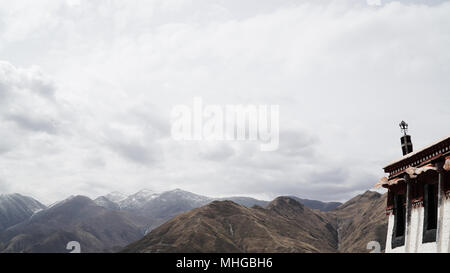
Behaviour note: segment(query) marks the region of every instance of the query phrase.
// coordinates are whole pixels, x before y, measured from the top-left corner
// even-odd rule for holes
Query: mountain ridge
[[[133,216],[129,215],[125,212],[110,210],[99,206],[88,197],[79,195],[70,197],[47,208],[38,212],[25,221],[14,226],[10,227],[0,234],[1,252],[48,252],[55,253],[68,251],[64,248],[69,241],[76,241],[80,242],[83,252],[107,252],[121,247],[127,244],[131,241],[139,239],[143,236],[143,232],[139,222],[134,220]]]
[[[256,206],[252,208],[247,208],[230,201],[214,201],[202,207],[180,214],[149,233],[141,239],[125,247],[121,252],[256,252],[367,252],[366,246],[369,241],[379,241],[383,250],[386,237],[387,227],[387,220],[384,213],[386,201],[386,194],[382,195],[375,192],[368,191],[353,198],[331,211],[320,211],[308,208],[297,200],[288,196],[277,197],[264,207]],[[241,237],[235,238],[237,230],[241,231]],[[259,233],[263,227],[264,232]]]
[[[248,208],[227,200],[223,201],[214,201],[205,206],[180,214],[149,233],[143,239],[131,244],[121,251],[126,252],[220,252],[224,253],[247,252],[319,252],[319,249],[325,252],[332,252],[337,243],[335,240],[336,236],[327,226],[325,222],[310,209],[292,199],[287,200],[285,196],[273,200],[267,208],[258,207],[254,208]],[[313,226],[316,228],[311,232],[307,231]],[[286,214],[281,212],[293,208]],[[296,240],[299,237],[304,237],[303,241]],[[325,238],[323,245],[320,238]]]
[[[369,191],[356,196],[332,210],[328,210],[330,203],[334,206],[339,202],[323,202],[317,201],[323,210],[309,207],[301,202],[300,198],[289,196],[280,196],[269,202],[248,197],[211,198],[178,189],[157,194],[149,190],[140,191],[128,196],[116,192],[110,195],[116,202],[110,200],[104,196],[99,196],[93,200],[85,196],[71,196],[48,207],[29,197],[18,195],[0,195],[0,201],[14,199],[10,196],[24,199],[30,202],[27,214],[0,232],[0,252],[67,252],[64,244],[71,240],[82,241],[82,252],[106,252],[117,251],[143,239],[156,229],[170,222],[174,227],[185,226],[171,222],[179,216],[192,213],[191,218],[187,223],[195,225],[206,233],[214,231],[218,234],[225,232],[217,243],[218,250],[242,252],[259,251],[290,252],[365,252],[366,240],[378,240],[384,249],[387,220],[384,213],[387,196]],[[213,240],[213,236],[194,236],[196,229],[192,228],[179,228],[180,236],[202,240]],[[178,246],[188,250],[190,245],[199,246],[193,250],[198,252],[202,249],[199,242],[179,242]],[[158,251],[180,251],[175,247],[165,248],[158,244]],[[230,231],[242,237],[238,240],[230,235]],[[124,201],[130,197],[142,203]],[[231,225],[224,225],[215,218],[219,218]],[[121,232],[128,234],[124,238],[120,237]],[[123,204],[132,204],[128,210]],[[273,246],[267,245],[265,241],[272,242]],[[15,208],[15,206],[3,206],[3,208]],[[210,252],[215,252],[215,248],[210,248]],[[254,243],[248,238],[255,238]],[[198,210],[204,213],[193,213]]]
[[[26,196],[16,193],[12,194],[0,194],[0,232],[25,220],[32,216],[32,215],[38,211],[46,208],[47,207],[35,199],[31,197]]]

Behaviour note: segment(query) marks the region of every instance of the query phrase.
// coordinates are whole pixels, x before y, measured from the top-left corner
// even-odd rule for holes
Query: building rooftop
[[[423,166],[429,163],[435,159],[440,157],[446,155],[450,154],[450,134],[448,136],[437,141],[415,152],[406,155],[390,163],[390,164],[383,168],[385,172],[390,174],[390,178],[394,177],[402,173],[409,167],[416,167]]]

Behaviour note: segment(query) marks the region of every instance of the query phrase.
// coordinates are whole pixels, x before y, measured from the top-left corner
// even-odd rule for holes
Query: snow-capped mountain
[[[111,194],[99,197],[94,200],[98,205],[105,207],[112,207],[110,203],[114,203],[122,210],[134,211],[153,210],[153,208],[157,203],[174,204],[174,202],[182,202],[188,207],[198,207],[215,200],[212,198],[200,195],[179,189],[158,193],[149,189],[144,189],[126,197],[119,201],[115,201],[114,198],[110,198]]]
[[[127,198],[128,196],[120,192],[116,191],[110,193],[104,196],[111,201],[116,203],[121,201]]]
[[[105,196],[100,196],[94,200],[93,201],[98,205],[105,208],[113,210],[119,210],[120,208],[120,206],[116,203],[112,201]]]
[[[0,194],[0,231],[26,220],[30,217],[35,213],[41,210],[46,208],[46,206],[34,199],[30,197],[21,195],[16,193],[17,194]]]
[[[99,205],[111,209],[117,209],[118,206],[121,210],[131,212],[147,219],[148,231],[149,231],[175,216],[183,212],[196,208],[198,208],[215,200],[230,200],[247,207],[251,207],[255,205],[264,206],[269,202],[246,197],[213,198],[178,189],[158,193],[152,190],[145,189],[127,197],[119,202],[115,202],[107,197],[111,195],[101,196],[94,200]]]
[[[112,201],[117,203],[121,209],[128,210],[137,210],[141,209],[150,201],[156,198],[161,195],[150,189],[143,189],[136,193],[129,196],[125,198],[120,201],[114,201],[106,196],[105,197]]]
[[[177,200],[184,203],[189,207],[199,207],[215,200],[229,200],[250,208],[255,205],[264,206],[270,202],[249,197],[230,197],[214,198],[201,195],[179,189],[172,190],[159,193],[149,189],[143,189],[131,195],[127,196],[121,193],[115,192],[99,197],[94,200],[98,205],[108,208],[114,209],[118,206],[120,209],[134,211],[148,209],[158,203],[174,204],[173,201]]]
[[[200,207],[212,201],[214,199],[208,197],[177,189],[160,193],[154,191],[149,189],[143,189],[119,201],[114,202],[113,200],[109,199],[110,195],[101,196],[95,199],[96,204],[109,209],[118,209],[129,212],[144,218],[147,222],[147,229],[150,230],[158,226],[167,220],[183,212]]]
[[[172,217],[178,213],[202,206],[214,200],[205,196],[199,195],[189,192],[177,189],[171,191],[167,191],[153,197],[146,202],[142,208],[142,212],[148,215],[156,215],[159,217]]]
[[[172,190],[159,193],[149,189],[143,189],[129,196],[116,192],[101,196],[94,200],[97,204],[106,208],[114,209],[118,209],[130,211],[137,211],[146,212],[143,214],[149,214],[148,210],[154,212],[155,207],[164,207],[168,208],[171,205],[177,207],[182,211],[188,210],[188,208],[196,208],[216,200],[229,200],[250,208],[255,205],[264,206],[270,202],[249,197],[241,197],[237,196],[231,197],[214,198],[201,195],[179,189]],[[186,207],[181,207],[182,203]],[[176,208],[174,211],[178,211]]]
[[[47,252],[56,253],[60,252],[67,253],[66,244],[70,241],[79,241],[82,247],[81,252],[107,252],[119,249],[123,246],[142,237],[146,228],[146,224],[141,219],[125,211],[112,210],[99,206],[89,198],[84,196],[71,196],[47,208],[40,211],[24,221],[5,230],[1,233],[0,240],[0,252]]]

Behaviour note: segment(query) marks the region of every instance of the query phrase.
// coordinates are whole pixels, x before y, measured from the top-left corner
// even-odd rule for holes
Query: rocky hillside
[[[334,210],[327,212],[312,210],[290,197],[280,197],[271,202],[265,208],[257,206],[248,208],[229,201],[216,201],[197,209],[182,214],[172,219],[149,233],[142,239],[126,247],[122,252],[271,252],[367,252],[366,246],[369,241],[376,240],[384,246],[387,227],[387,219],[384,212],[386,201],[386,196],[369,191],[352,199]]]
[[[335,218],[339,241],[339,252],[367,252],[366,246],[369,241],[379,241],[383,250],[385,248],[385,244],[387,232],[387,222],[388,218],[385,214],[385,210],[387,201],[387,194],[382,195],[376,192],[367,191],[366,193],[356,196],[330,213],[331,217]]]
[[[182,214],[167,222],[151,232],[142,239],[125,248],[123,252],[334,252],[337,247],[337,233],[325,218],[291,198],[285,197],[279,197],[264,208],[260,207],[247,208],[230,201],[215,201],[203,207]]]
[[[254,198],[241,196],[240,198],[236,196],[220,198],[214,198],[201,195],[179,189],[158,193],[148,189],[147,188],[128,196],[116,192],[103,196],[98,197],[94,201],[99,205],[108,209],[119,210],[126,211],[140,216],[146,219],[147,230],[149,231],[155,228],[179,214],[205,205],[214,201],[232,201],[240,205],[247,207],[259,206],[264,207],[268,205],[270,201],[259,200]],[[301,199],[296,197],[291,197],[310,208],[326,211],[336,207],[341,204],[335,202],[327,203],[314,200]]]

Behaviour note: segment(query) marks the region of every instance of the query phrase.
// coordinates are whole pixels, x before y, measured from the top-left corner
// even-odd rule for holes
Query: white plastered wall
[[[424,208],[422,207],[412,208],[410,220],[407,225],[405,241],[405,245],[391,249],[392,236],[395,218],[393,214],[389,214],[388,226],[388,230],[386,244],[386,253],[403,253],[407,252],[414,253],[421,253],[432,252],[430,253],[443,252],[450,253],[450,199],[447,200],[444,195],[441,206],[438,209],[438,225],[440,225],[440,234],[437,235],[438,242],[422,243],[423,235],[424,213]]]

